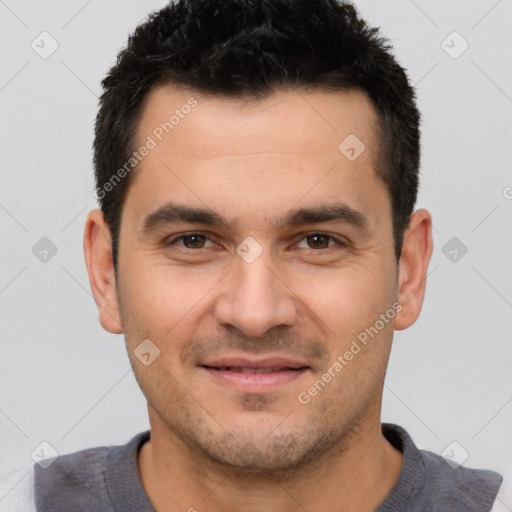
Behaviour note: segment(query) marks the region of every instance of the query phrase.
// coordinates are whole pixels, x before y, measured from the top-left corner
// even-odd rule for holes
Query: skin
[[[394,255],[390,196],[375,170],[381,166],[375,129],[377,114],[369,99],[362,92],[278,91],[260,101],[243,101],[202,95],[168,85],[153,90],[145,102],[137,132],[139,143],[192,96],[199,104],[138,164],[122,210],[117,281],[113,270],[110,233],[99,209],[89,213],[84,238],[86,263],[102,326],[111,333],[123,333],[135,375],[148,401],[151,438],[140,450],[138,462],[142,483],[156,511],[249,511],[373,511],[386,498],[398,479],[404,457],[381,435],[380,420],[383,383],[394,331],[407,328],[417,319],[423,302],[427,269],[432,252],[431,216],[424,208],[412,214],[398,265]],[[199,365],[208,358],[242,354],[249,358],[277,355],[301,358],[310,368],[295,379],[269,392],[242,392],[220,383]],[[325,222],[276,227],[272,224],[292,209],[341,202],[362,213],[369,220],[366,230],[346,222]],[[144,219],[169,201],[216,211],[226,219],[228,226],[211,226],[195,223],[165,224],[150,232],[144,231]],[[313,385],[364,330],[374,324],[397,301],[402,308],[307,405],[296,398]],[[355,161],[349,161],[337,147],[352,132],[367,148]],[[146,367],[133,352],[147,337],[159,348],[161,355]],[[235,250],[248,235],[255,239],[263,252],[249,264]],[[174,236],[195,231],[206,236],[171,243]]]

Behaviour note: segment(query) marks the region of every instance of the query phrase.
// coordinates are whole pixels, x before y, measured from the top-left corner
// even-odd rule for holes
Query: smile
[[[257,367],[225,366],[215,367],[204,365],[199,367],[207,373],[210,378],[220,385],[229,387],[238,391],[246,393],[258,393],[275,391],[296,380],[306,373],[310,368],[305,366],[297,368],[283,367],[284,366],[274,367]]]

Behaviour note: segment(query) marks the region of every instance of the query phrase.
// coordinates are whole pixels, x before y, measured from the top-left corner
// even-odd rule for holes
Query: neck
[[[382,435],[379,417],[376,421],[359,423],[343,441],[343,446],[339,446],[307,465],[290,473],[253,472],[224,466],[203,456],[160,425],[152,422],[151,439],[143,445],[139,453],[138,462],[142,483],[154,508],[159,512],[189,511],[233,512],[242,508],[247,512],[270,510],[278,512],[293,512],[300,508],[310,511],[355,512],[374,511],[390,492],[398,479],[403,461],[402,453],[395,449]]]

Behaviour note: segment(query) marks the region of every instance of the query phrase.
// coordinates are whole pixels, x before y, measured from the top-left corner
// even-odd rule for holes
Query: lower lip
[[[217,370],[204,367],[200,367],[221,384],[229,386],[239,391],[256,393],[267,392],[275,390],[281,386],[294,381],[301,377],[309,369],[288,370],[266,373],[246,373],[231,371]]]

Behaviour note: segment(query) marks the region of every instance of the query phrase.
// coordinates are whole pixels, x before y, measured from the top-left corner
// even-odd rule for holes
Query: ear
[[[419,316],[423,303],[426,285],[426,278],[429,264],[433,249],[432,232],[432,219],[430,213],[424,209],[416,210],[411,216],[409,225],[404,234],[401,256],[399,261],[398,278],[398,302],[402,305],[402,309],[396,316],[394,326],[396,330],[405,329],[414,323]]]
[[[113,264],[111,238],[110,231],[101,210],[97,209],[90,211],[86,223],[83,242],[85,258],[91,288],[99,313],[99,320],[104,329],[115,334],[120,334],[122,331],[117,296],[115,276]]]

